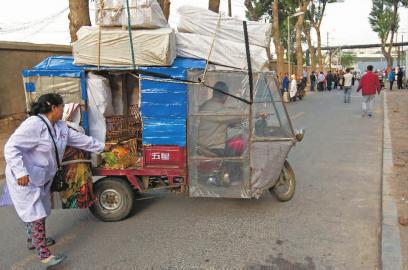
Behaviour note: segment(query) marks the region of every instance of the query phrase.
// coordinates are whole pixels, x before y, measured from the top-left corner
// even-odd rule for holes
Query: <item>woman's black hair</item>
[[[61,96],[61,95],[54,93],[49,93],[40,96],[37,101],[31,104],[31,109],[29,113],[32,117],[32,115],[45,114],[51,111],[53,105],[56,106],[63,104],[63,100]]]

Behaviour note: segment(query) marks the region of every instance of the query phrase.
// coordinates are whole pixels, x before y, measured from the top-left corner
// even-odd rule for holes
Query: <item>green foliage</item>
[[[390,32],[397,32],[399,25],[399,18],[398,13],[395,19],[393,15],[392,0],[372,0],[373,5],[369,17],[369,22],[373,31],[377,33],[382,42],[385,43],[387,40]]]
[[[349,67],[351,66],[356,62],[355,55],[351,53],[343,53],[340,59],[340,62],[343,67]]]

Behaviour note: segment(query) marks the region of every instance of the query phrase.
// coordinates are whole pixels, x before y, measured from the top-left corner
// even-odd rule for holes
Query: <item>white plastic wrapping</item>
[[[129,0],[130,23],[132,28],[152,28],[150,29],[168,27],[168,24],[160,6],[156,0]],[[97,25],[104,26],[128,26],[128,16],[126,6],[126,0],[97,0],[95,3],[95,20]]]
[[[177,27],[179,32],[195,33],[208,36],[212,36],[216,28],[219,18],[219,14],[206,9],[190,6],[181,6],[178,10],[180,17]],[[220,38],[236,42],[245,43],[242,20],[230,17],[222,16],[220,22],[220,27],[217,34]],[[271,29],[272,25],[269,23],[264,23],[252,21],[248,21],[247,26],[249,39],[249,43],[253,45],[261,46],[265,48],[269,46],[271,38]]]
[[[132,56],[130,48],[129,34],[127,30],[119,28],[102,28],[96,27],[84,26],[77,32],[78,40],[73,45],[74,64],[79,65],[88,65],[118,67],[132,66]],[[151,30],[133,30],[132,33],[133,46],[135,59],[135,64],[141,66],[170,66],[176,57],[175,40],[174,31],[170,28],[162,28]]]
[[[27,83],[31,83],[35,85],[35,91],[33,92],[25,90],[26,103],[26,107],[28,110],[31,109],[31,103],[37,100],[41,95],[49,93],[58,93],[62,96],[65,103],[73,103],[82,104],[81,95],[81,86],[80,78],[63,77],[51,76],[33,76],[29,77],[23,77],[24,87],[25,87]]]
[[[105,142],[106,134],[106,122],[105,117],[112,116],[113,112],[111,89],[109,84],[109,80],[102,76],[89,73],[86,80],[87,88],[88,104],[87,111],[88,109],[89,132],[90,136],[91,136],[102,142]]]
[[[246,52],[244,43],[239,43],[220,39],[222,38],[216,38],[215,40],[210,59],[209,59],[212,63],[236,68],[244,70],[247,69],[247,63]],[[208,57],[212,42],[212,37],[197,34],[185,33],[176,33],[177,56],[190,58],[205,59]],[[266,53],[266,49],[258,46],[250,45],[251,63],[253,71],[261,71],[267,66],[268,60]]]

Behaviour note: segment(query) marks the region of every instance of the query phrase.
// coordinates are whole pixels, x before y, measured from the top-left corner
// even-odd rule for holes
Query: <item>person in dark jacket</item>
[[[381,88],[380,81],[379,83],[378,76],[373,72],[373,68],[372,64],[367,66],[367,71],[362,77],[359,84],[357,91],[358,93],[361,89],[362,91],[363,101],[362,105],[363,113],[363,117],[367,115],[370,117],[373,115],[372,110],[374,102],[375,94],[380,94]]]
[[[317,80],[315,71],[312,71],[312,72],[310,76],[310,91],[314,91],[315,90],[316,80]]]
[[[334,82],[334,77],[331,71],[328,71],[327,78],[327,90],[330,91],[331,91],[332,87],[332,83]]]
[[[289,82],[288,73],[285,73],[284,77],[282,81],[282,86],[283,92],[288,92],[289,86]]]
[[[395,73],[394,69],[392,69],[389,74],[388,77],[388,79],[390,86],[389,90],[392,91],[394,80],[395,82]]]
[[[403,74],[404,76],[402,68],[400,68],[398,69],[397,78],[397,83],[398,89],[403,89],[403,82],[402,84],[403,78]]]

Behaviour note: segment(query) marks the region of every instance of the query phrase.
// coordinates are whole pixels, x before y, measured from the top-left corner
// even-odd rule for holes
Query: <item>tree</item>
[[[276,72],[279,76],[283,71],[284,57],[284,49],[280,35],[280,29],[279,24],[280,26],[279,17],[279,2],[278,0],[274,0],[273,2],[272,15],[272,35],[275,48],[275,52],[277,56],[277,68]]]
[[[219,13],[220,0],[209,0],[209,5],[208,9],[214,12]]]
[[[323,58],[321,50],[321,34],[320,30],[321,24],[322,23],[326,6],[329,3],[341,2],[341,0],[312,0],[312,2],[309,8],[309,12],[310,14],[309,18],[312,26],[315,29],[317,37],[317,52],[319,68],[323,70]]]
[[[292,50],[291,48],[286,48],[287,40],[287,36],[280,33],[287,33],[287,21],[286,19],[288,15],[294,13],[295,7],[295,0],[266,0],[262,1],[252,0],[245,0],[244,3],[247,8],[246,16],[251,20],[259,20],[260,18],[269,19],[270,22],[272,22],[272,40],[274,44],[275,48],[275,52],[277,57],[277,65],[276,69],[277,75],[284,71],[284,53],[285,47],[290,54]],[[290,23],[289,28],[294,28]]]
[[[85,26],[90,26],[91,24],[89,13],[89,4],[88,0],[69,0],[69,13],[68,18],[70,23],[69,24],[69,28],[71,40],[71,42],[75,42],[77,40],[77,36],[76,34],[80,27]]]
[[[305,15],[307,8],[309,5],[311,0],[297,0],[297,4],[299,8],[299,12],[303,12],[303,14],[298,16],[297,15],[296,28],[296,58],[297,68],[296,73],[297,77],[301,77],[303,73],[303,59],[302,40],[302,35],[304,20]]]
[[[168,21],[170,13],[170,4],[171,4],[170,0],[159,0],[158,2],[160,6],[167,21]]]
[[[351,53],[343,53],[340,58],[340,64],[345,68],[351,67],[355,62],[355,55]]]
[[[398,10],[400,6],[408,7],[408,0],[372,0],[373,5],[370,14],[369,18],[369,22],[373,30],[373,31],[377,33],[381,43],[381,50],[387,62],[387,68],[391,68],[393,63],[393,59],[391,53],[393,45],[394,36],[397,31],[399,27],[399,19]],[[387,48],[387,42],[389,43]]]
[[[308,14],[306,14],[306,19],[303,30],[307,42],[309,54],[310,56],[311,67],[313,71],[316,71],[316,54],[314,46],[312,45],[311,32],[311,28],[310,20],[307,19]]]

